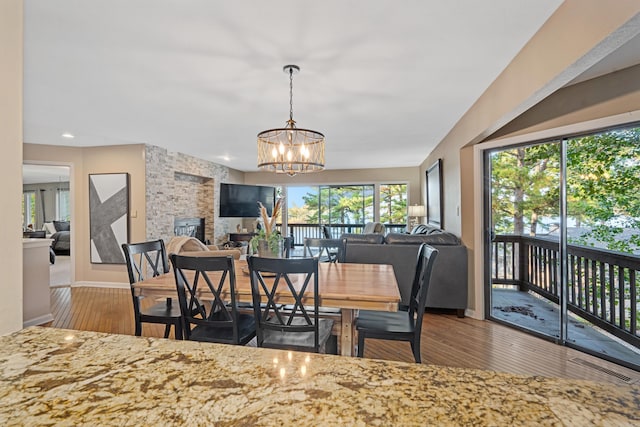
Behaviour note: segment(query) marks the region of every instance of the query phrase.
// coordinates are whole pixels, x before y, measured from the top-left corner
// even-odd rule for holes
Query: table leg
[[[353,328],[354,328],[354,309],[341,308],[341,333],[340,338],[341,346],[341,356],[355,356],[354,349],[354,338],[355,336]]]

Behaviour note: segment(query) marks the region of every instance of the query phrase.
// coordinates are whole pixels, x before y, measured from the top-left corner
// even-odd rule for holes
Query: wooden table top
[[[367,309],[383,311],[397,311],[397,306],[401,299],[392,265],[343,263],[320,263],[318,271],[320,306],[350,309]],[[163,297],[168,296],[175,296],[176,292],[174,274],[170,273],[135,283],[134,288],[139,295]],[[235,261],[236,279],[236,291],[238,300],[242,302],[251,302],[251,287],[246,260]]]

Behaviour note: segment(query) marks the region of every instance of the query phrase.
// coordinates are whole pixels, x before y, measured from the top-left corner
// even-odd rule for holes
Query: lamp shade
[[[425,209],[424,205],[412,205],[408,207],[408,216],[411,217],[421,217],[425,216]]]

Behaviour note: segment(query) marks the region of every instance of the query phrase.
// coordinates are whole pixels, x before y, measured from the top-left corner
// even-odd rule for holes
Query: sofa
[[[361,263],[391,264],[394,268],[403,306],[409,304],[410,292],[415,273],[419,246],[424,243],[436,248],[439,252],[434,265],[425,308],[442,309],[454,309],[459,317],[464,317],[468,296],[468,269],[467,250],[458,237],[453,234],[432,226],[421,224],[413,228],[412,233],[389,233],[385,236],[378,234],[343,234],[342,238],[345,242],[345,262]]]

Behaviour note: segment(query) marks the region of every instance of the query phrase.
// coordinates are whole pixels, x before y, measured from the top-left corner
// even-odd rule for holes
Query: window
[[[405,226],[407,218],[407,184],[381,184],[379,192],[380,206],[380,221],[387,226],[396,225]]]
[[[22,207],[23,223],[23,227],[27,228],[30,224],[35,227],[36,220],[35,199],[35,191],[24,191],[23,194]]]
[[[70,202],[69,195],[70,193],[68,189],[64,189],[58,188],[56,192],[56,219],[64,221],[69,221],[71,216],[70,211]]]

